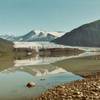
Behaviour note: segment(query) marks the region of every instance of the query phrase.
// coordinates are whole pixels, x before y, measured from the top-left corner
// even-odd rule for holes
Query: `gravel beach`
[[[89,75],[83,79],[82,80],[78,80],[70,83],[60,85],[56,87],[55,87],[52,89],[47,90],[45,93],[41,94],[41,96],[35,99],[38,100],[100,100],[100,73],[96,73],[95,75]]]

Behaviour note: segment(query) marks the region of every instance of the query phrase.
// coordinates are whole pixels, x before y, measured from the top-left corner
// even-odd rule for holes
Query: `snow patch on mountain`
[[[62,35],[65,33],[61,31],[55,32],[50,32],[38,30],[33,30],[28,33],[24,35],[20,36],[16,36],[13,34],[14,35],[10,34],[0,35],[0,39],[1,38],[11,41],[23,42],[27,42],[40,41],[52,41],[57,38],[62,36]]]

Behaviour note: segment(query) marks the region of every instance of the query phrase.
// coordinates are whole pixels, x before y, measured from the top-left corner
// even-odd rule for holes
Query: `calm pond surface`
[[[0,64],[3,68],[4,67],[6,68],[0,71],[0,100],[31,100],[34,96],[34,98],[41,94],[41,93],[45,91],[49,88],[53,88],[52,87],[63,83],[70,82],[74,80],[78,80],[83,78],[71,72],[71,70],[67,70],[67,65],[66,68],[62,67],[59,63],[59,67],[57,64],[60,62],[66,61],[70,58],[75,58],[83,56],[84,57],[91,55],[95,55],[99,53],[91,53],[87,52],[89,53],[85,53],[77,55],[70,56],[56,57],[39,57],[38,55],[35,57],[29,59],[15,60],[11,62],[9,60],[8,62],[3,60],[3,61],[0,60],[1,61]],[[26,84],[32,81],[36,83],[36,87],[30,88],[30,89],[26,87]],[[66,62],[64,62],[64,65],[66,65]],[[5,64],[3,66],[3,63],[7,63]],[[72,64],[75,65],[75,63]],[[44,80],[41,80],[42,79]]]

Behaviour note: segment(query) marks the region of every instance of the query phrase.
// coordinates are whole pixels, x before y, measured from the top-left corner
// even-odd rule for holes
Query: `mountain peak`
[[[65,33],[61,33],[61,31],[59,32],[50,32],[38,30],[31,30],[31,31],[24,35],[20,36],[16,36],[8,35],[0,36],[1,38],[6,39],[12,41],[23,41],[27,42],[38,41],[51,41],[57,38],[58,37],[59,37]]]

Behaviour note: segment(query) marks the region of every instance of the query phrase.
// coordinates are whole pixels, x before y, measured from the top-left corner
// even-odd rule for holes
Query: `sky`
[[[63,31],[67,32],[73,29],[86,23],[87,23],[100,19],[100,0],[0,0],[0,34],[13,34],[20,35],[25,34],[32,30],[52,31]]]

